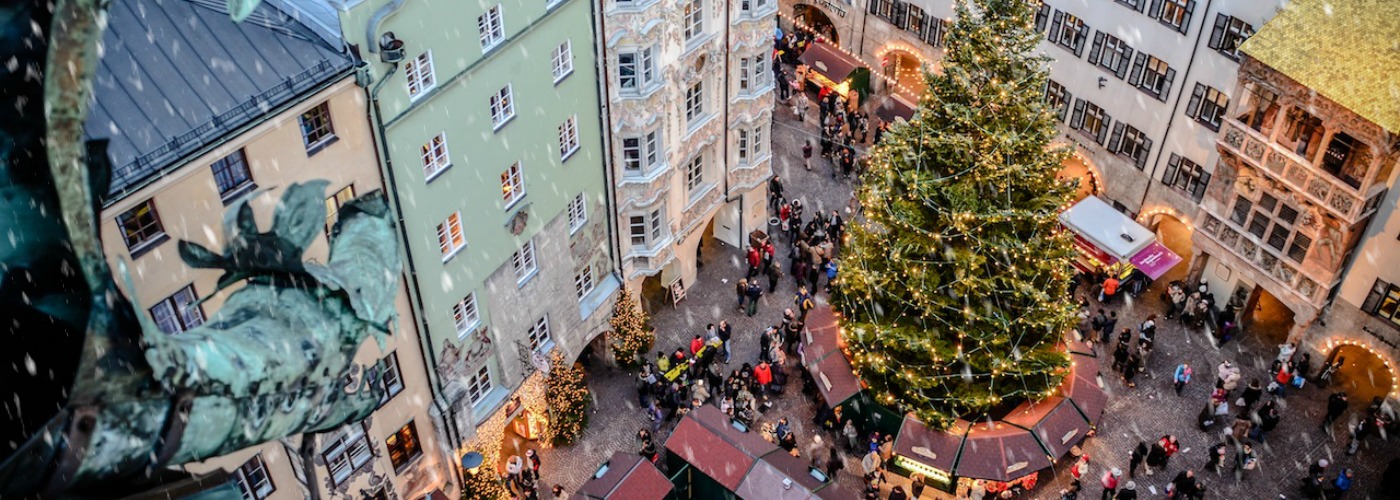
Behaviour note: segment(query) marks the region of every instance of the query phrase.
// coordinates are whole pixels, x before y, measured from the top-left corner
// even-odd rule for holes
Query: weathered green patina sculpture
[[[0,361],[8,372],[3,395],[6,445],[0,451],[0,498],[24,498],[32,495],[114,497],[138,491],[170,467],[293,435],[329,430],[365,418],[380,400],[377,373],[352,362],[365,337],[385,334],[394,318],[394,299],[401,267],[389,210],[381,194],[354,199],[340,209],[326,264],[305,263],[303,254],[325,223],[325,181],[287,186],[268,231],[260,231],[246,202],[231,207],[224,225],[224,248],[217,252],[181,241],[180,255],[193,267],[225,270],[219,288],[242,284],[204,325],[175,336],[165,334],[118,288],[101,250],[97,210],[109,174],[102,143],[81,140],[104,4],[102,0],[59,0],[0,4],[0,51],[14,54],[11,69],[0,73],[5,105],[0,106],[0,330],[9,344]],[[249,1],[235,3],[232,13],[245,12]]]

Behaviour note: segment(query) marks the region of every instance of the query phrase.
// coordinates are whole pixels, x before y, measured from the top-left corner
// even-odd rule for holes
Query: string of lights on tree
[[[931,78],[913,120],[891,129],[871,155],[870,168],[858,193],[866,219],[852,226],[842,272],[834,286],[833,303],[841,314],[853,366],[880,402],[912,412],[928,425],[941,427],[1016,400],[1035,400],[1053,395],[1070,362],[1059,342],[1075,322],[1074,305],[1063,298],[1071,272],[1072,241],[1059,227],[1057,212],[1071,197],[1071,188],[1055,178],[1068,151],[1049,148],[1057,129],[1041,98],[1047,70],[1045,56],[1033,56],[1040,36],[1031,29],[1032,13],[1024,0],[973,0],[975,14],[961,1],[949,34],[943,72]]]
[[[616,362],[623,367],[633,366],[649,351],[655,340],[655,333],[647,325],[648,317],[625,286],[619,293],[610,322],[612,331],[607,334]]]
[[[567,446],[581,437],[587,424],[587,407],[591,396],[584,380],[584,370],[571,362],[567,362],[557,349],[551,356],[549,376],[546,380],[544,395],[550,414],[549,422],[540,441],[556,446]]]

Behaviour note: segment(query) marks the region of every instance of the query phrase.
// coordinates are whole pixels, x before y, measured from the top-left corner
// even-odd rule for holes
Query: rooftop
[[[1400,98],[1400,30],[1400,2],[1393,0],[1292,0],[1284,9],[1240,47],[1244,53],[1391,132],[1400,132],[1400,107],[1395,104]]]
[[[264,1],[244,23],[234,23],[226,12],[223,0],[117,0],[111,4],[101,58],[94,82],[94,101],[84,128],[89,139],[109,138],[108,152],[114,167],[106,201],[118,200],[231,133],[256,122],[327,81],[343,76],[353,65],[352,59],[325,36],[293,18],[310,19],[304,12],[291,15]]]

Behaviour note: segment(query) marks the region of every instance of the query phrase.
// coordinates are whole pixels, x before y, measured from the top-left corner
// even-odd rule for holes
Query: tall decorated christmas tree
[[[946,426],[959,417],[978,417],[995,408],[1051,395],[1070,362],[1056,344],[1075,322],[1073,307],[1063,294],[1070,276],[1071,238],[1058,230],[1057,213],[1069,200],[1072,189],[1055,179],[1067,152],[1049,145],[1057,130],[1043,99],[1048,58],[1035,52],[1040,35],[1032,29],[1032,10],[1026,0],[962,0],[957,3],[957,19],[947,35],[947,52],[942,74],[930,76],[915,117],[907,124],[893,127],[873,153],[859,196],[866,218],[853,226],[833,301],[842,317],[855,368],[879,402],[902,411],[911,411],[929,426]]]

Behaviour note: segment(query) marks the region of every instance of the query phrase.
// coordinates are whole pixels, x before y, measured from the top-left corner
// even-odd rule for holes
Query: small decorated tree
[[[590,394],[584,379],[584,370],[573,363],[565,361],[563,356],[557,350],[552,354],[550,372],[546,380],[545,397],[550,413],[550,420],[543,436],[544,441],[554,446],[567,446],[582,436],[587,424],[587,410]]]
[[[636,366],[642,357],[649,351],[655,340],[655,333],[648,327],[649,318],[625,286],[619,293],[610,323],[613,330],[607,334],[617,364],[623,368]]]
[[[507,491],[503,483],[491,466],[484,466],[474,474],[469,473],[464,475],[464,480],[461,498],[465,500],[498,500],[507,496]]]

